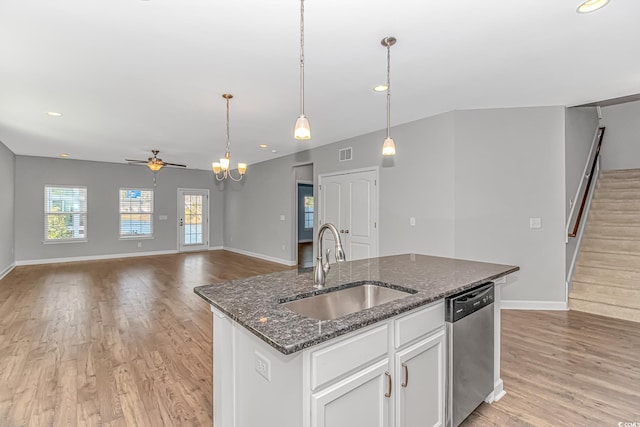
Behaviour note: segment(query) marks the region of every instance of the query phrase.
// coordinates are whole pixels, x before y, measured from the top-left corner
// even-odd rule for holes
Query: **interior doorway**
[[[295,198],[294,203],[295,207],[295,230],[296,244],[294,245],[297,264],[299,268],[313,267],[313,241],[315,221],[315,199],[313,181],[313,164],[294,167],[295,191]]]

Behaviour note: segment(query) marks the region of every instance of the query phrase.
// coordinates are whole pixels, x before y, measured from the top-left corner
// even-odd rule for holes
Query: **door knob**
[[[183,227],[182,226],[184,225],[183,218],[180,218],[179,226]]]
[[[344,229],[342,229],[341,228],[340,233],[344,233]]]

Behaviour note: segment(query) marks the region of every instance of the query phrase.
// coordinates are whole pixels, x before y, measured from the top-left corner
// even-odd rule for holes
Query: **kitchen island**
[[[444,365],[446,358],[444,327],[444,298],[517,271],[519,267],[413,254],[407,254],[333,264],[323,289],[314,288],[312,272],[292,270],[195,288],[195,292],[210,303],[214,316],[214,423],[215,427],[278,426],[405,425],[414,415],[429,418],[435,425],[444,423]],[[367,283],[413,292],[402,298],[371,308],[331,320],[317,320],[297,314],[282,303],[357,285]],[[502,394],[502,383],[499,376],[499,309],[495,309],[495,344],[497,348],[494,370],[495,385],[493,395],[497,398]],[[499,288],[496,288],[496,304],[499,304]]]

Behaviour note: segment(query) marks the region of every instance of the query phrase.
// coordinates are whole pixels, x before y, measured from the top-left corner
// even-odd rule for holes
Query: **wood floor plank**
[[[0,426],[212,426],[212,316],[207,304],[192,292],[195,286],[282,270],[288,267],[224,251],[206,252],[139,258],[18,267],[0,281]],[[638,353],[640,346],[640,324],[576,312],[507,311],[502,312],[502,375],[507,395],[493,405],[483,404],[465,421],[464,426],[597,426],[640,421],[640,364]]]

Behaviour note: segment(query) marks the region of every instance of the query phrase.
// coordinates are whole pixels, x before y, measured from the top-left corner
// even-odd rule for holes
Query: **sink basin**
[[[358,285],[309,297],[281,303],[282,305],[302,316],[320,320],[330,320],[334,319],[411,295],[417,291],[410,290],[402,290],[394,289],[370,283],[364,283]]]

